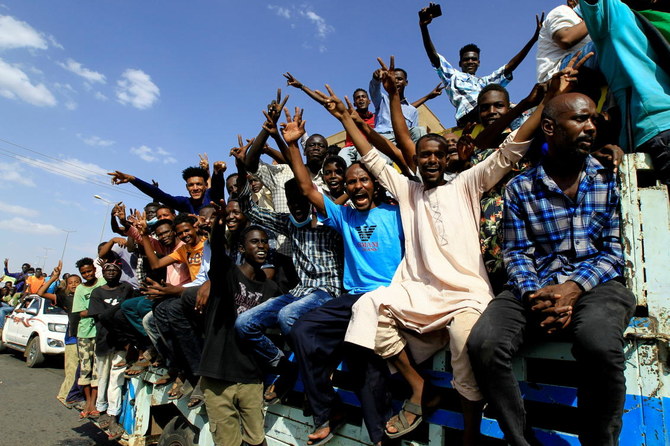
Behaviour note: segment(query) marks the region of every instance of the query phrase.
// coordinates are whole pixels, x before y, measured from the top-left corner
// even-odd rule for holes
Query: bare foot
[[[308,440],[307,445],[311,445],[319,442],[330,435],[330,426],[323,426],[312,433],[308,435]]]

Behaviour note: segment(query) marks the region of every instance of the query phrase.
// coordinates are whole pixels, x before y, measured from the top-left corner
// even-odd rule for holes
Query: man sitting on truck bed
[[[263,375],[252,351],[238,340],[234,327],[237,316],[247,310],[270,298],[281,294],[280,288],[271,280],[267,279],[262,267],[269,252],[267,232],[258,226],[251,226],[242,231],[240,251],[244,257],[244,262],[238,266],[225,252],[224,246],[225,228],[218,217],[211,241],[212,254],[210,270],[211,290],[209,294],[198,298],[198,306],[206,306],[205,339],[199,373],[202,377],[201,386],[204,392],[211,433],[217,446],[239,446],[243,439],[249,446],[265,444],[263,408]]]
[[[467,345],[471,363],[480,389],[495,412],[506,439],[512,445],[539,444],[526,422],[523,402],[511,365],[512,358],[526,339],[562,335],[573,340],[573,352],[579,368],[578,384],[579,436],[583,445],[616,445],[621,428],[625,392],[623,334],[635,308],[635,297],[622,283],[623,258],[620,239],[619,200],[615,175],[589,154],[596,137],[596,109],[592,100],[577,92],[556,97],[547,104],[542,116],[542,127],[549,149],[541,164],[519,175],[508,184],[505,195],[504,238],[504,260],[510,280],[508,289],[492,300],[472,330]]]

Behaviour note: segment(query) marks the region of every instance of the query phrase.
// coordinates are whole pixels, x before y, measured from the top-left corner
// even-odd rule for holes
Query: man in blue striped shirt
[[[497,414],[500,426],[509,444],[522,445],[539,444],[526,424],[523,401],[511,368],[512,358],[526,339],[563,336],[573,341],[573,352],[579,368],[578,385],[580,440],[585,445],[617,445],[625,395],[623,332],[635,309],[635,296],[622,285],[623,258],[620,238],[619,199],[615,175],[590,155],[596,137],[595,104],[585,95],[570,93],[556,97],[546,105],[542,118],[542,128],[547,141],[548,153],[539,165],[519,175],[509,183],[505,194],[504,259],[509,277],[508,288],[491,301],[470,334],[468,348],[474,372],[481,390]]]

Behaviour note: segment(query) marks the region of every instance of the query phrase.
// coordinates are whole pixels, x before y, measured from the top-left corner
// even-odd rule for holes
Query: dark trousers
[[[622,425],[622,417],[625,394],[623,332],[632,316],[635,306],[635,296],[619,282],[612,280],[596,287],[582,295],[574,306],[572,320],[565,333],[573,342],[572,352],[578,364],[578,389],[579,437],[582,445],[617,445]],[[472,330],[467,346],[474,373],[481,390],[490,406],[495,411],[498,421],[507,441],[513,445],[537,444],[526,421],[523,400],[511,367],[512,358],[526,339],[539,338],[539,323],[542,319],[509,291],[505,291],[492,300]]]
[[[174,351],[170,351],[174,365],[186,371],[188,381],[194,381],[195,373],[198,369],[202,355],[203,343],[202,337],[196,328],[201,317],[194,310],[198,287],[189,287],[184,290],[180,298],[175,298],[166,300],[157,305],[153,311],[160,332],[168,341],[169,347]]]
[[[343,356],[354,378],[355,391],[359,398],[365,424],[372,442],[377,443],[384,438],[385,423],[392,415],[390,394],[387,389],[387,382],[389,371],[386,362],[372,351],[344,343],[344,338],[351,315],[351,308],[361,295],[347,294],[328,301],[324,305],[305,314],[294,324],[290,333],[308,401],[314,414],[315,426],[320,426],[330,419],[331,411],[338,400],[332,385],[330,377]]]
[[[637,148],[636,151],[650,154],[655,171],[660,181],[667,186],[670,186],[670,130],[665,130],[652,138]]]

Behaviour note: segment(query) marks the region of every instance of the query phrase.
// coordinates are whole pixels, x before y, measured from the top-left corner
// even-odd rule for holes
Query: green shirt
[[[90,287],[83,284],[78,285],[73,298],[72,311],[74,314],[88,309],[90,300],[90,296],[93,290],[107,283],[103,278],[98,278],[96,283]],[[77,338],[96,338],[96,329],[95,320],[91,317],[82,317],[79,323],[77,333]]]

